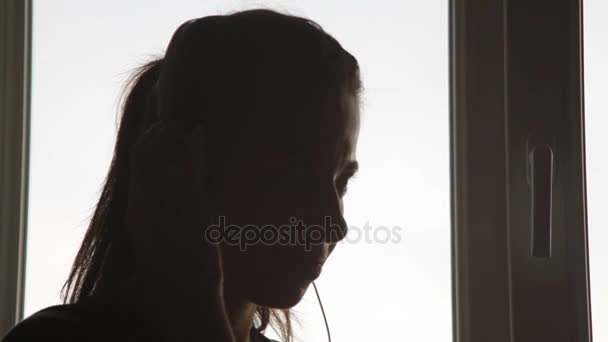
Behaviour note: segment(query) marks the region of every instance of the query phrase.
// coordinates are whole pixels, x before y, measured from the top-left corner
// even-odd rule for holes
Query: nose
[[[300,207],[302,216],[298,216],[304,224],[304,232],[306,244],[310,245],[335,244],[345,238],[348,230],[346,221],[343,216],[343,210],[341,198],[338,194],[332,181],[321,181],[317,178],[315,182],[308,182],[308,189],[302,189],[301,196],[296,197]]]
[[[337,215],[333,215],[325,216],[324,220],[324,224],[326,235],[325,243],[336,243],[344,239],[347,233],[348,229],[347,224],[342,214]]]
[[[347,224],[343,215],[343,203],[332,182],[330,186],[326,186],[322,192],[319,205],[319,209],[323,216],[323,225],[326,236],[325,243],[336,243],[345,238],[348,230]]]
[[[335,247],[336,243],[344,239],[347,233],[347,224],[343,216],[343,211],[342,202],[332,182],[319,182],[317,177],[316,182],[311,182],[307,183],[308,188],[302,190],[296,198],[297,205],[300,209],[300,215],[295,215],[304,224],[296,232],[298,244],[307,251],[305,259],[312,258],[315,262],[321,260],[325,260]],[[297,254],[296,257],[301,257],[301,253],[302,249],[298,248],[290,249]]]

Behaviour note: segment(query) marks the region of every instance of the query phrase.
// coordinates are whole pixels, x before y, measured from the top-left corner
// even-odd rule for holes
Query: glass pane
[[[116,107],[121,87],[131,69],[163,52],[172,34],[179,24],[192,18],[260,5],[311,18],[319,23],[359,60],[364,84],[363,115],[358,151],[361,173],[352,183],[345,201],[345,216],[351,228],[348,237],[339,244],[316,283],[327,315],[333,339],[337,341],[378,341],[382,340],[447,341],[452,339],[449,180],[448,40],[448,2],[443,0],[413,1],[218,1],[180,1],[179,6],[167,1],[123,1],[85,2],[76,0],[34,1],[32,131],[28,244],[26,283],[26,316],[42,308],[59,302],[59,290],[65,280],[95,204],[112,155],[116,125]],[[294,308],[302,327],[296,326],[296,335],[304,341],[325,341],[325,327],[312,285],[302,302]]]
[[[608,81],[608,68],[605,63],[608,58],[608,42],[605,37],[608,32],[608,24],[603,15],[608,9],[608,3],[600,0],[584,1],[584,69],[586,150],[588,217],[588,230],[590,269],[590,281],[593,341],[602,341],[608,339],[608,326],[603,323],[608,322],[608,294],[605,290],[608,286],[608,270],[604,264],[608,258],[608,216],[606,212],[608,200],[608,182],[605,177],[608,173],[608,154],[606,150],[608,139],[606,132],[608,128],[608,106],[606,106],[606,93]]]

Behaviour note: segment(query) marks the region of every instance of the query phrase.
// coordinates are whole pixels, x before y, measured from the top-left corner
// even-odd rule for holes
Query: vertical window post
[[[582,77],[581,0],[500,0],[496,1],[468,0],[451,0],[451,93],[453,264],[454,306],[454,330],[456,342],[513,341],[591,341],[589,302]]]
[[[450,18],[451,84],[452,200],[452,239],[454,322],[454,342],[510,342],[510,287],[507,210],[505,98],[505,21],[504,12],[505,0],[490,1],[476,0],[452,0]]]
[[[22,317],[25,259],[28,160],[29,144],[30,61],[31,31],[31,0],[5,0],[0,2],[0,209],[0,336],[4,336],[8,331]]]

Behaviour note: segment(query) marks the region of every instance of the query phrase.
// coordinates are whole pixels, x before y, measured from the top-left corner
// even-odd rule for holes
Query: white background
[[[451,306],[449,188],[448,31],[448,9],[446,0],[406,1],[218,1],[162,1],[138,0],[122,1],[34,0],[32,126],[28,247],[26,278],[26,316],[42,308],[59,302],[59,290],[66,277],[95,204],[111,158],[116,126],[116,107],[121,87],[131,69],[163,52],[174,30],[188,19],[261,5],[309,17],[318,22],[360,61],[365,88],[362,129],[358,151],[361,171],[350,187],[345,207],[348,224],[361,227],[368,222],[372,226],[401,227],[399,243],[342,243],[329,260],[317,284],[328,316],[333,341],[449,341],[452,335]],[[302,302],[294,310],[303,324],[295,330],[302,341],[325,341],[325,327],[311,286]],[[589,194],[598,202],[607,191]]]

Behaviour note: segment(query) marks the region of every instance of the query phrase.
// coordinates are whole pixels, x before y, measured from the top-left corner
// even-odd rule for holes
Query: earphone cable
[[[330,330],[329,329],[328,323],[324,309],[321,301],[317,287],[314,281],[312,283],[318,300],[321,310],[325,324],[326,330],[327,332],[328,342],[331,342]]]

